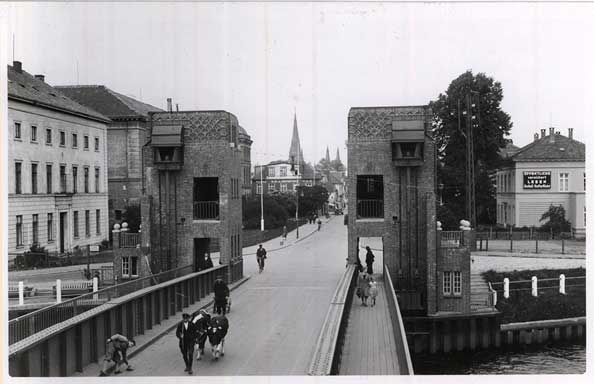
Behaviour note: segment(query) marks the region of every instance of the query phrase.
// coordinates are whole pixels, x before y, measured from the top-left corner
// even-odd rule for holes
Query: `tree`
[[[289,217],[286,207],[280,204],[278,198],[268,195],[264,195],[263,201],[265,225],[266,229],[277,228],[281,227],[286,224]],[[260,229],[261,207],[260,196],[255,197],[246,199],[242,207],[242,213],[243,225],[245,229]]]
[[[540,221],[549,220],[539,228],[541,231],[548,232],[552,230],[553,233],[568,232],[571,230],[571,223],[565,219],[565,210],[562,205],[557,206],[551,205],[547,211],[542,215]]]
[[[335,159],[330,162],[331,169],[334,171],[338,171],[340,172],[344,171],[345,168],[343,164],[340,159]]]
[[[122,215],[123,221],[127,223],[130,232],[138,232],[141,222],[141,209],[139,204],[130,204],[125,206],[124,211]]]
[[[473,128],[473,138],[475,169],[475,199],[477,221],[487,225],[496,222],[495,189],[488,175],[503,162],[498,151],[506,145],[505,137],[509,134],[512,124],[510,116],[500,108],[503,97],[503,90],[500,83],[482,73],[474,75],[471,71],[467,71],[451,82],[446,92],[430,103],[433,113],[433,134],[437,150],[438,164],[437,169],[438,183],[444,184],[442,197],[445,205],[450,212],[465,212],[466,182],[466,119],[463,113],[466,109],[465,96],[473,91],[478,97],[472,112],[478,123]],[[458,129],[458,116],[461,122],[461,130]],[[458,111],[458,101],[460,101],[460,117]]]
[[[321,209],[328,200],[329,193],[328,193],[327,189],[322,186],[317,185],[312,187],[300,186],[297,187],[297,192],[299,195],[299,217],[306,217],[312,214],[317,212],[317,210]]]

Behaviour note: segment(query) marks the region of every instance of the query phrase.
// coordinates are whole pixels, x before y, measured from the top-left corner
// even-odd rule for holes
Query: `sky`
[[[347,119],[349,108],[362,106],[426,104],[445,91],[452,80],[467,70],[485,73],[501,83],[504,91],[502,108],[511,115],[513,126],[510,138],[519,146],[527,145],[539,129],[553,126],[566,135],[568,127],[573,127],[575,138],[585,141],[594,103],[594,43],[594,4],[426,3],[189,3],[164,4],[155,3],[33,4],[6,4],[0,11],[5,22],[4,47],[11,47],[14,35],[14,59],[22,61],[24,71],[44,74],[51,85],[99,84],[164,109],[168,96],[183,110],[223,109],[233,113],[252,138],[252,164],[288,157],[295,110],[305,159],[311,163],[323,157],[327,146],[333,159],[338,148],[344,162],[346,157]],[[6,58],[13,61],[12,48]]]

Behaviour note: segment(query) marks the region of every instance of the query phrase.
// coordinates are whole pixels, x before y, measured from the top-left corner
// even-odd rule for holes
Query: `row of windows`
[[[53,163],[47,163],[45,169],[46,193],[49,194],[56,192],[62,193],[66,193],[70,192],[75,193],[79,193],[79,179],[78,175],[79,169],[79,165],[72,165],[70,174],[71,178],[71,188],[68,188],[68,170],[66,165],[59,165],[59,188],[55,191],[53,187],[54,176]],[[39,186],[39,164],[31,162],[31,194],[36,194],[40,193]],[[23,163],[19,161],[15,163],[15,194],[23,194],[22,182]],[[85,194],[90,192],[89,180],[90,176],[90,167],[84,165],[83,170],[83,190]],[[101,185],[100,178],[100,167],[95,167],[94,171],[95,187],[94,192],[99,194]]]
[[[23,215],[16,215],[16,246],[20,247],[24,246],[24,234]],[[36,244],[40,244],[39,235],[39,214],[32,214],[31,239],[31,243]],[[46,229],[47,231],[47,242],[52,243],[55,239],[54,217],[53,213],[47,213]],[[73,232],[73,237],[76,239],[80,237],[79,232],[79,211],[73,211],[73,220],[72,224]],[[85,237],[91,237],[90,215],[91,216],[90,210],[85,210],[84,212],[85,228]],[[96,234],[101,235],[101,213],[100,209],[95,210],[96,230]]]
[[[283,177],[287,176],[287,172],[288,168],[287,166],[283,166],[279,168],[279,177]],[[271,177],[276,177],[276,168],[274,167],[269,167],[268,170],[268,176]]]
[[[504,223],[504,224],[508,222],[508,218],[512,219],[515,215],[515,206],[513,205],[509,205],[506,203],[502,203],[504,204],[498,204],[498,210],[497,212],[498,216],[498,220],[496,220],[500,223]]]
[[[279,188],[281,189],[277,189],[277,184],[275,183],[268,183],[268,192],[275,192],[273,191],[287,192],[288,190],[288,183],[280,183]],[[256,194],[262,194],[262,184],[257,182],[256,187]],[[311,180],[305,180],[304,182],[304,186],[309,187],[313,186],[313,181]],[[292,184],[292,188],[293,192],[295,192],[297,188],[297,184]]]
[[[461,296],[462,294],[461,283],[462,285],[462,276],[460,271],[443,271],[443,295],[450,296],[450,295],[457,296]]]
[[[510,192],[514,191],[513,184],[513,178],[511,174],[499,174],[498,177],[497,184],[499,192]],[[563,172],[559,174],[559,192],[569,192],[569,173]],[[586,191],[586,174],[584,171],[583,176],[583,190]]]
[[[38,127],[35,125],[30,125],[30,141],[36,143],[38,142]],[[14,122],[14,139],[22,139],[22,131],[21,122]],[[50,128],[45,128],[45,143],[48,145],[53,145],[53,130]],[[70,144],[72,148],[79,148],[78,133],[72,133],[71,136]],[[61,130],[59,132],[59,145],[63,147],[67,146],[66,132]],[[83,149],[88,150],[89,148],[89,141],[90,139],[88,135],[83,135]],[[94,137],[94,151],[100,151],[100,140],[98,137]]]

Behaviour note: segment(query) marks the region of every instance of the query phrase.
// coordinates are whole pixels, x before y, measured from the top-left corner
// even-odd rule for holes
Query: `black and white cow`
[[[220,315],[211,317],[209,325],[207,329],[208,338],[211,345],[211,351],[213,356],[215,360],[218,360],[219,356],[224,356],[224,345],[225,337],[228,331],[229,327],[229,323],[227,318],[223,315]]]
[[[207,337],[208,328],[211,320],[211,316],[206,310],[200,310],[192,315],[192,321],[196,326],[197,334],[195,347],[196,357],[197,360],[201,360],[201,357],[204,353],[204,348]]]

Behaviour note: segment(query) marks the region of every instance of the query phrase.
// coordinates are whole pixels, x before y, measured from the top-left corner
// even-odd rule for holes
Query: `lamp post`
[[[260,185],[261,189],[260,192],[261,214],[261,218],[260,222],[261,226],[261,231],[264,231],[264,223],[263,204],[263,193],[264,189],[263,184],[263,168],[264,167],[260,166]]]
[[[298,148],[297,159],[297,168],[295,172],[298,179],[297,178],[298,187],[296,193],[296,226],[297,224],[296,233],[296,239],[299,239],[299,217],[298,213],[299,205],[299,198],[300,190],[299,192],[300,182],[299,166],[300,156],[300,148]]]

